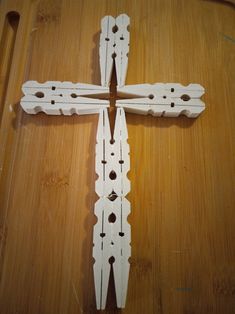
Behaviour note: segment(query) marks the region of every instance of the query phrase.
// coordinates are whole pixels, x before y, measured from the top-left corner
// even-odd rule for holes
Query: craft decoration
[[[176,83],[166,83],[125,85],[127,71],[129,47],[129,27],[130,19],[126,14],[122,14],[117,17],[105,16],[101,22],[100,46],[99,50],[100,58],[101,86],[81,83],[50,81],[43,83],[32,81],[25,82],[22,88],[24,96],[21,100],[21,105],[25,112],[32,114],[43,112],[50,115],[99,114],[96,142],[96,172],[98,176],[95,189],[99,198],[95,205],[95,214],[98,218],[94,228],[93,238],[94,276],[97,309],[104,309],[106,305],[107,292],[111,267],[113,267],[117,305],[120,309],[125,307],[130,266],[129,261],[131,254],[131,231],[127,218],[130,213],[130,204],[126,197],[130,190],[130,182],[126,175],[130,169],[129,144],[127,143],[128,135],[125,115],[125,111],[140,114],[151,114],[157,117],[176,117],[183,114],[190,118],[196,118],[205,108],[205,104],[199,99],[204,93],[204,88],[198,84],[190,84],[186,86]],[[117,94],[123,98],[116,101],[116,118],[113,138],[111,134],[108,112],[109,101],[102,99],[109,96],[109,89],[114,63],[116,68],[117,84]]]

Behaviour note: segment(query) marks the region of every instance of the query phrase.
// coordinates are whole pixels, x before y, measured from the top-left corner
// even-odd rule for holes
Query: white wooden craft
[[[125,196],[130,192],[130,182],[126,176],[130,168],[129,146],[127,142],[128,136],[125,115],[125,111],[141,114],[151,114],[157,117],[176,117],[182,114],[195,119],[205,108],[205,104],[199,99],[204,93],[204,88],[198,84],[190,84],[186,87],[176,83],[137,84],[124,86],[127,72],[129,45],[129,28],[130,18],[125,14],[121,14],[116,18],[106,15],[101,22],[100,49],[99,48],[100,58],[101,86],[91,84],[51,81],[41,83],[30,81],[24,83],[22,89],[25,96],[21,100],[21,106],[28,114],[35,114],[41,111],[49,115],[94,114],[99,114],[99,119],[97,131],[96,158],[96,172],[98,176],[95,189],[99,198],[95,205],[95,214],[98,218],[94,228],[93,238],[94,275],[97,309],[104,309],[106,305],[107,292],[111,266],[113,267],[117,306],[124,309],[126,300],[129,272],[129,258],[131,254],[131,231],[127,218],[130,212],[130,204]],[[117,107],[114,134],[112,139],[108,114],[109,101],[102,99],[109,96],[109,87],[114,64],[116,69],[117,79],[117,93],[122,98],[115,102]]]
[[[43,112],[50,115],[70,115],[75,113],[80,115],[98,113],[101,107],[109,107],[109,101],[99,99],[91,98],[93,94],[100,96],[107,94],[109,92],[108,88],[91,84],[64,82],[52,81],[48,81],[44,83],[39,83],[35,81],[28,81],[23,84],[22,89],[25,96],[21,99],[21,106],[28,114],[35,114],[39,112]],[[90,96],[89,98],[84,96]]]
[[[117,80],[117,85],[121,87],[125,84],[128,63],[129,43],[130,37],[128,27],[130,23],[130,18],[125,14],[120,14],[116,19],[111,16],[106,16],[102,19],[101,24],[100,47],[99,51],[100,55],[101,82],[101,86],[109,86],[112,72],[113,71],[114,63],[115,61]]]
[[[125,111],[141,114],[151,114],[158,117],[162,116],[169,117],[176,117],[182,114],[195,119],[205,108],[205,104],[199,99],[204,93],[204,88],[198,84],[189,84],[187,87],[177,83],[157,83],[155,84],[145,84],[129,85],[118,88],[118,95],[130,99],[125,99],[117,100],[116,105],[117,107],[121,107],[125,109]]]
[[[101,109],[100,112],[97,133],[96,156],[96,172],[98,176],[96,183],[96,192],[100,197],[95,206],[95,214],[97,217],[97,222],[94,228],[93,241],[94,245],[93,252],[93,256],[95,260],[94,268],[94,272],[96,296],[97,309],[104,309],[106,304],[107,290],[110,273],[110,263],[113,258],[113,265],[115,288],[116,292],[117,306],[121,308],[125,306],[129,273],[129,264],[128,260],[131,251],[130,244],[130,226],[127,221],[127,217],[130,212],[130,205],[128,201],[125,197],[130,191],[130,182],[127,177],[127,173],[130,168],[128,137],[124,110],[121,108],[117,110],[115,124],[114,137],[112,142],[107,109]]]

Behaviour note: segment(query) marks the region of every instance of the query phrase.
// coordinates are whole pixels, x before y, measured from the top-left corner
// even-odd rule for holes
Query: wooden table
[[[0,184],[0,314],[96,313],[92,264],[92,232],[96,219],[93,212],[94,203],[97,198],[94,189],[96,176],[94,168],[97,116],[48,116],[44,114],[28,115],[20,109],[21,85],[25,80],[56,80],[100,84],[98,48],[101,17],[108,14],[115,16],[124,12],[131,17],[131,40],[127,84],[163,82],[199,83],[205,87],[206,110],[197,120],[185,118],[160,118],[127,114],[127,119],[131,152],[131,170],[129,175],[132,185],[131,192],[128,197],[132,205],[132,212],[129,218],[132,228],[132,254],[127,303],[123,313],[201,314],[206,313],[230,314],[235,313],[235,50],[235,11],[233,5],[210,1],[185,0],[149,1],[99,0],[90,1],[46,0],[38,1],[1,0],[0,19],[1,48],[0,53],[0,99],[1,103],[0,156],[1,179]],[[106,310],[102,313],[121,313],[116,308],[113,281],[111,277]],[[10,11],[19,12],[20,20],[16,14],[5,15]],[[111,109],[111,120],[115,114]]]

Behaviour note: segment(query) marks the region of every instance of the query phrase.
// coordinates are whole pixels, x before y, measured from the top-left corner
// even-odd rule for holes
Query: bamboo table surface
[[[198,119],[178,118],[161,118],[127,114],[131,160],[131,191],[129,195],[132,211],[128,219],[132,227],[132,254],[127,301],[125,310],[116,310],[113,277],[110,282],[105,313],[127,313],[196,314],[207,313],[230,314],[235,313],[235,69],[235,11],[233,5],[216,1],[182,0],[148,0],[144,1],[104,0],[87,1],[49,0],[34,1],[2,0],[0,4],[0,119],[0,238],[0,313],[44,313],[96,313],[92,260],[92,231],[96,220],[93,210],[97,197],[95,193],[95,152],[97,115],[67,117],[63,116],[29,115],[23,112],[19,105],[22,83],[27,80],[47,81],[54,80],[100,84],[99,58],[98,54],[100,21],[103,16],[126,13],[131,17],[129,65],[126,84],[165,82],[198,83],[205,87],[206,93],[203,97],[207,109]],[[110,114],[113,122],[114,114],[113,107]],[[18,13],[6,14],[12,10]]]

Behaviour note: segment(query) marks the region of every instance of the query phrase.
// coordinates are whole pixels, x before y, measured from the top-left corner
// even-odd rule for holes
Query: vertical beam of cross
[[[127,221],[127,217],[130,212],[130,205],[128,201],[125,197],[130,190],[130,183],[127,177],[130,165],[129,154],[129,146],[127,142],[127,131],[124,110],[121,108],[117,110],[113,140],[112,142],[107,109],[102,109],[100,113],[97,132],[96,157],[96,172],[98,176],[96,183],[96,192],[100,198],[95,205],[95,214],[97,217],[97,222],[94,228],[93,240],[94,244],[93,251],[93,256],[95,259],[94,272],[97,308],[104,309],[106,304],[107,291],[110,273],[110,262],[113,266],[115,287],[118,307],[124,307],[125,303],[127,288],[129,269],[129,264],[128,259],[130,256],[130,227]]]
[[[95,214],[97,217],[97,222],[94,227],[93,240],[94,245],[93,250],[93,256],[95,260],[94,267],[94,273],[97,309],[104,309],[106,305],[107,291],[111,268],[113,268],[117,307],[121,308],[125,307],[126,298],[129,273],[129,258],[131,253],[130,242],[130,226],[127,221],[127,217],[130,212],[130,204],[126,197],[130,190],[130,183],[127,177],[127,173],[130,169],[129,146],[127,142],[128,136],[124,108],[117,109],[113,136],[112,138],[107,108],[100,110],[97,132],[96,157],[96,172],[98,176],[96,183],[96,193],[100,197],[95,206]],[[129,17],[123,14],[115,19],[109,16],[102,19],[102,30],[100,38],[100,53],[101,83],[105,86],[109,86],[114,68],[116,68],[117,86],[124,86],[127,69],[129,45],[129,34],[127,27],[129,24]]]

